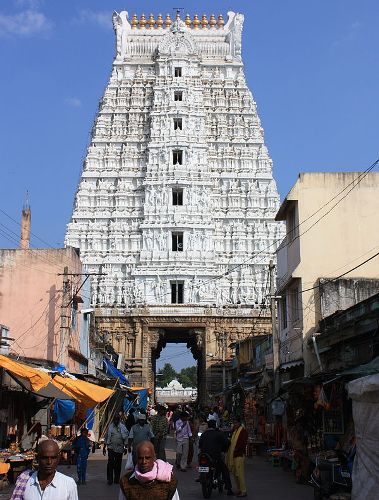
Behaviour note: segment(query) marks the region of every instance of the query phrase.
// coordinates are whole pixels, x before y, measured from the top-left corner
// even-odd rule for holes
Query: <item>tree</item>
[[[183,368],[177,376],[178,377],[178,381],[184,386],[182,387],[197,387],[197,368],[196,366],[193,366],[189,367]]]
[[[177,373],[170,363],[166,363],[163,368],[159,373],[157,379],[157,385],[160,387],[164,387],[168,385],[172,380],[177,379],[178,375]]]

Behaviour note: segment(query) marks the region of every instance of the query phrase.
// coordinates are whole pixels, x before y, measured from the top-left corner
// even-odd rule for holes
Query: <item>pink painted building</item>
[[[6,249],[0,250],[0,323],[9,329],[9,353],[33,360],[48,361],[50,365],[63,364],[72,372],[87,371],[86,366],[88,362],[88,330],[83,332],[84,315],[80,313],[82,299],[77,292],[82,282],[82,264],[77,251],[70,247],[58,249]],[[62,276],[66,267],[67,277]],[[67,285],[63,285],[65,279]]]

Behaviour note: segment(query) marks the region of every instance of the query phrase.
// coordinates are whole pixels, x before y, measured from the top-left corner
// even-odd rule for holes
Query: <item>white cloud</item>
[[[26,6],[27,7],[34,10],[39,8],[38,7],[41,5],[42,1],[43,0],[14,0],[15,5],[22,8]]]
[[[52,24],[43,13],[29,8],[28,10],[22,11],[16,14],[10,15],[0,13],[0,36],[22,36],[26,37],[38,34],[48,34],[52,28]]]
[[[65,103],[71,107],[76,108],[78,108],[82,106],[82,103],[80,99],[75,97],[68,97],[65,99]]]
[[[112,11],[93,11],[89,9],[81,9],[76,17],[71,21],[75,24],[86,24],[88,23],[97,25],[103,28],[109,29],[112,25]]]
[[[332,48],[336,48],[344,46],[354,41],[358,35],[361,30],[362,26],[362,24],[360,21],[356,21],[352,23],[351,24],[340,37],[333,41],[331,45]]]

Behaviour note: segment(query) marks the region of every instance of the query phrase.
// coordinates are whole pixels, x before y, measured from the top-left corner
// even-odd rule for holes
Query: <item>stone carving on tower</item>
[[[100,103],[76,196],[71,220],[67,227],[66,244],[80,249],[83,262],[89,272],[103,273],[92,281],[91,299],[94,306],[111,306],[127,308],[175,304],[214,305],[253,305],[262,302],[268,288],[267,265],[283,235],[283,228],[273,220],[280,202],[256,104],[246,83],[241,53],[241,40],[244,15],[229,11],[227,22],[220,16],[174,19],[142,15],[140,19],[124,11],[113,15],[113,24],[116,36],[116,54],[110,79]]]

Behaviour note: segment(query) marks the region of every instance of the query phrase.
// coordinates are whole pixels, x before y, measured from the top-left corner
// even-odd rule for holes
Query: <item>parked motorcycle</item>
[[[221,494],[225,486],[224,485],[222,477],[221,472],[216,465],[212,459],[208,454],[204,453],[200,453],[198,458],[199,468],[198,466],[199,476],[199,481],[201,485],[202,489],[203,498],[210,498],[212,493],[213,489],[217,489]]]
[[[316,459],[316,465],[312,473],[310,482],[314,489],[314,500],[322,500],[325,498],[329,498],[332,494],[341,493],[350,493],[352,488],[351,472],[349,470],[346,457],[340,454],[338,458],[330,459],[326,459],[318,457]]]

